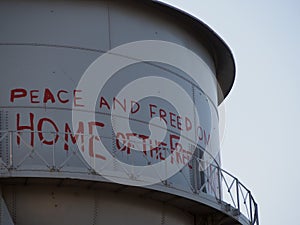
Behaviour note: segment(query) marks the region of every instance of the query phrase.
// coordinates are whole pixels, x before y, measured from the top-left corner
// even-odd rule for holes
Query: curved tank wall
[[[167,180],[171,186],[188,191],[196,188],[198,169],[197,160],[192,161],[193,145],[204,150],[198,150],[197,155],[202,155],[207,151],[218,161],[219,144],[218,139],[217,88],[214,78],[215,69],[213,61],[205,47],[190,33],[175,23],[173,19],[162,13],[148,11],[147,5],[124,4],[102,1],[90,3],[86,2],[48,1],[37,2],[33,1],[19,2],[10,1],[1,5],[2,28],[1,45],[1,72],[5,77],[5,81],[1,83],[1,114],[2,130],[14,131],[11,146],[13,153],[12,158],[3,157],[6,164],[13,163],[14,173],[30,176],[36,172],[54,176],[53,170],[62,174],[69,173],[83,179],[90,179],[85,176],[88,166],[94,167],[93,152],[97,164],[105,164],[109,159],[102,148],[106,149],[123,163],[144,166],[154,164],[168,156],[178,145],[180,137],[188,139],[193,134],[198,138],[182,142],[182,150],[178,149],[170,158],[172,164],[177,164],[182,170]],[[159,40],[171,42],[192,50],[199,55],[198,65],[193,65],[193,61],[187,57],[187,50],[182,50],[186,55],[175,57],[186,60],[180,64],[189,68],[198,67],[199,81],[175,66],[179,65],[167,65],[164,61],[152,62],[135,62],[119,70],[108,79],[100,91],[98,98],[92,100],[88,93],[94,83],[100,88],[101,77],[106,75],[103,68],[99,68],[97,78],[86,78],[86,82],[90,82],[86,90],[78,85],[81,78],[93,76],[86,68],[91,70],[98,65],[93,62],[107,51],[123,44],[141,40]],[[95,100],[95,124],[90,117],[88,112],[76,121],[72,121],[72,108],[74,117],[77,111],[88,110],[87,104]],[[89,153],[70,158],[72,151],[78,151],[77,145],[83,145],[80,153]],[[121,96],[120,93],[124,88],[133,89],[134,93]],[[126,115],[130,113],[128,117],[130,129],[122,129]],[[156,135],[151,139],[151,132],[161,133],[167,131],[163,138]],[[158,88],[167,90],[167,95],[162,95],[156,92]],[[146,84],[150,89],[145,91],[140,87]],[[27,155],[34,147],[36,155]],[[97,135],[97,130],[101,140],[96,140],[93,136]],[[134,145],[139,151],[129,150]],[[103,168],[110,172],[116,168]],[[195,104],[195,109],[187,100]],[[2,152],[6,157],[10,152]],[[144,55],[150,50],[144,49]],[[113,113],[114,121],[110,118]],[[2,150],[9,151],[10,147]],[[156,87],[162,82],[161,87]]]
[[[208,197],[221,197],[220,178],[218,174],[219,157],[218,105],[230,90],[234,73],[233,58],[224,43],[202,24],[196,25],[180,13],[159,4],[146,1],[137,2],[131,1],[0,1],[0,72],[2,76],[0,104],[0,133],[1,175],[3,182],[1,191],[13,224],[56,224],[58,219],[62,225],[75,221],[79,224],[122,223],[123,218],[130,224],[139,224],[145,220],[144,224],[195,224],[195,215],[182,210],[181,204],[170,205],[163,202],[165,197],[140,199],[140,195],[132,195],[150,189],[183,197],[185,193],[197,199],[201,193],[206,193]],[[118,191],[122,185],[145,187],[122,192]],[[123,184],[106,189],[102,188],[112,183]],[[101,188],[90,188],[96,183],[102,184]],[[120,217],[115,217],[112,211],[120,211]],[[29,200],[36,208],[27,207]],[[54,220],[47,220],[46,216],[51,216]]]

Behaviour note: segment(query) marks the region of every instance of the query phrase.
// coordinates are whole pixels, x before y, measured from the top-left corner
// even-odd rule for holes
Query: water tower
[[[156,1],[102,0],[97,1],[63,0],[50,1],[46,0],[6,0],[0,2],[0,72],[1,76],[0,91],[0,174],[1,184],[0,225],[45,225],[62,224],[94,225],[98,224],[193,225],[207,224],[211,225],[258,224],[257,206],[249,190],[235,177],[220,168],[219,119],[218,106],[228,94],[234,82],[235,70],[234,59],[228,46],[205,24],[180,10]]]

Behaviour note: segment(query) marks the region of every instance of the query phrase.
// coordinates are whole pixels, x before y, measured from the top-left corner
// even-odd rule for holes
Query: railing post
[[[52,149],[52,168],[54,171],[56,166],[55,157],[55,145],[54,147],[55,143],[55,135],[58,135],[55,133],[53,133]]]
[[[258,211],[258,207],[256,203],[255,204],[255,220],[257,225],[259,225]]]
[[[237,197],[237,204],[239,212],[240,212],[240,207],[239,192],[239,182],[237,178],[235,178],[236,185]]]
[[[221,169],[218,165],[217,167],[218,175],[218,181],[219,195],[219,199],[222,200],[222,188],[221,177],[222,176],[221,172],[222,174]]]
[[[14,131],[9,131],[9,168],[12,168],[13,166],[13,134],[12,132]]]
[[[251,224],[252,224],[254,220],[253,219],[252,204],[252,196],[250,191],[248,191],[249,196],[249,200],[250,212],[250,220]]]

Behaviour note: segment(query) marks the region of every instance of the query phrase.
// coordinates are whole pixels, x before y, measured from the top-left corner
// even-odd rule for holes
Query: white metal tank
[[[228,94],[233,84],[235,73],[234,59],[227,45],[208,27],[200,21],[174,8],[155,1],[104,0],[94,1],[64,1],[10,0],[0,2],[0,130],[1,224],[35,225],[70,224],[163,224],[167,225],[184,224],[258,224],[257,207],[252,195],[237,179],[220,168],[219,123],[218,106]],[[228,190],[229,202],[225,198]]]

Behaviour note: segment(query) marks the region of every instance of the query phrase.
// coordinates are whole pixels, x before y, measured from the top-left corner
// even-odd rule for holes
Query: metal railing
[[[10,171],[24,171],[23,165],[25,164],[26,160],[35,156],[39,159],[40,163],[46,168],[48,172],[60,172],[68,163],[75,156],[89,171],[93,171],[93,167],[84,161],[77,146],[68,150],[69,152],[68,156],[64,159],[58,162],[55,155],[57,148],[61,149],[62,148],[61,144],[70,144],[63,138],[58,146],[56,137],[60,138],[66,135],[70,135],[70,133],[42,132],[38,132],[10,131],[6,130],[4,131],[0,131],[0,176],[10,176]],[[213,195],[226,212],[235,217],[242,215],[246,217],[251,225],[259,225],[258,212],[258,207],[251,193],[237,178],[221,168],[216,161],[212,160],[207,168],[205,169],[210,171],[208,172],[198,171],[201,173],[203,180],[199,188],[196,190],[191,183],[187,183],[191,188],[191,193],[203,193],[208,194],[207,189],[212,190],[208,193]],[[33,135],[40,135],[44,136],[49,135],[53,135],[53,144],[48,142],[47,146],[41,142],[32,146],[32,143],[25,141],[24,136]],[[41,153],[40,149],[44,149],[42,148],[51,149],[51,153],[46,156]],[[197,161],[201,164],[202,159],[197,158],[193,155],[193,159]],[[112,137],[101,137],[101,138],[114,140]],[[90,135],[84,135],[86,140],[92,136]],[[34,172],[35,168],[29,168],[30,172]],[[201,151],[206,151],[201,148],[200,147]],[[185,182],[189,182],[187,178]],[[21,149],[26,151],[20,151]]]
[[[259,225],[258,214],[258,207],[249,189],[248,189],[234,176],[228,172],[219,167],[217,168],[221,187],[223,191],[221,199],[218,200],[228,203],[233,206],[234,210],[231,210],[233,215],[238,216],[241,212],[250,220],[250,224],[254,224]],[[225,205],[225,210],[230,210],[230,207],[227,205]]]

